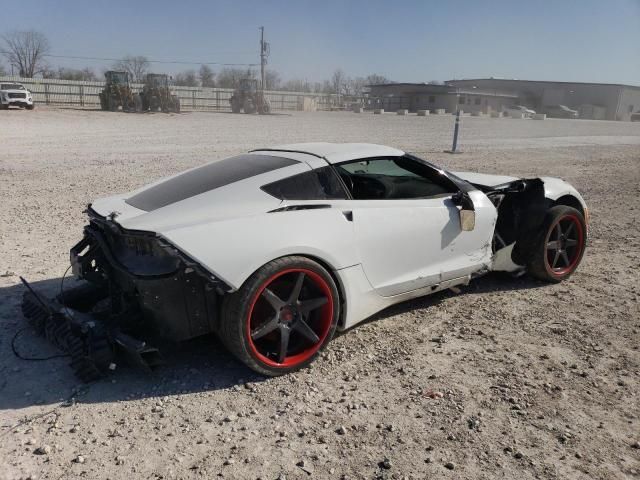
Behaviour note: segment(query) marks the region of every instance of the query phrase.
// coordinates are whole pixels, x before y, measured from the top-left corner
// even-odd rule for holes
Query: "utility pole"
[[[267,63],[267,58],[269,54],[269,44],[264,41],[264,28],[262,25],[260,28],[261,31],[260,46],[261,74],[261,88],[264,93],[266,87],[265,80],[265,67]]]

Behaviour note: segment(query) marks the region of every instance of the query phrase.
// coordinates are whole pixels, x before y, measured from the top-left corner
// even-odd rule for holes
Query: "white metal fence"
[[[104,82],[95,82],[14,77],[8,76],[0,76],[0,82],[4,83],[11,82],[21,83],[33,93],[34,101],[38,104],[66,107],[100,109],[99,93],[104,87]],[[230,110],[229,99],[232,95],[234,89],[174,86],[173,89],[180,99],[181,109],[187,111],[219,111]],[[300,92],[267,91],[266,95],[270,101],[273,110],[300,110],[305,98],[314,99],[318,110],[329,110],[337,107],[338,103],[336,95],[322,94],[315,94]],[[143,84],[132,84],[132,88],[136,92],[142,89]]]

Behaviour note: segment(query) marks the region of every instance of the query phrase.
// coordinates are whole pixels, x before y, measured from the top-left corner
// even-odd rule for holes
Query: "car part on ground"
[[[257,113],[262,114],[268,114],[271,110],[271,106],[269,101],[266,97],[263,90],[259,89],[257,79],[249,78],[244,78],[240,80],[238,88],[236,88],[229,100],[231,108],[233,113],[239,113],[242,111],[247,114]]]
[[[111,352],[124,351],[133,362],[150,368],[158,359],[157,346],[164,341],[177,342],[215,332],[234,355],[255,371],[268,375],[283,374],[308,365],[328,343],[336,330],[350,327],[392,304],[463,284],[492,270],[529,273],[551,283],[563,280],[573,273],[583,256],[587,234],[587,209],[579,193],[563,180],[551,178],[519,179],[514,177],[447,172],[423,160],[388,147],[364,144],[300,144],[264,149],[199,167],[127,194],[96,200],[88,210],[89,220],[82,240],[70,250],[73,274],[88,284],[49,300],[31,291],[25,296],[25,312],[49,338],[71,354],[83,378],[107,372],[105,341]]]
[[[22,84],[13,82],[7,82],[3,83],[0,83],[0,109],[8,109],[12,106],[33,110],[35,106],[32,93],[28,90]]]
[[[158,74],[148,73],[146,77],[144,86],[139,95],[141,104],[142,111],[161,111],[165,113],[173,112],[180,113],[180,101],[177,95],[172,92],[170,78],[165,74]]]

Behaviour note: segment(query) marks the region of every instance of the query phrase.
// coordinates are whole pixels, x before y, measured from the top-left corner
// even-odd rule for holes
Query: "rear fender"
[[[238,289],[248,278],[251,274],[270,261],[287,255],[302,255],[319,258],[335,270],[358,264],[359,260],[355,246],[353,224],[345,216],[340,209],[328,208],[320,208],[308,210],[282,210],[244,218],[230,219],[180,228],[160,233],[163,237],[192,258],[218,278],[223,280],[234,289]]]

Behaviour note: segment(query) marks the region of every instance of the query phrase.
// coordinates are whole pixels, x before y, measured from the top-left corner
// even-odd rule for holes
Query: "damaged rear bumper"
[[[161,362],[158,348],[148,346],[184,340],[214,332],[217,327],[220,296],[229,291],[230,287],[212,275],[186,255],[154,233],[125,230],[112,220],[104,218],[89,209],[90,223],[84,228],[84,238],[70,250],[71,267],[75,277],[84,281],[81,285],[50,299],[38,293],[25,281],[27,288],[23,300],[23,312],[38,331],[71,356],[73,369],[82,380],[88,381],[106,373],[117,365],[116,359],[123,354],[130,362],[145,368],[151,368]]]

